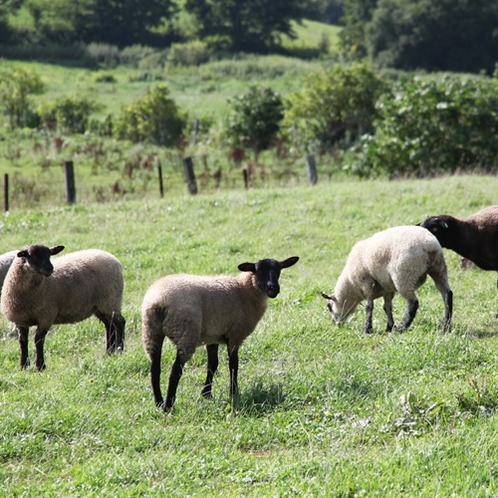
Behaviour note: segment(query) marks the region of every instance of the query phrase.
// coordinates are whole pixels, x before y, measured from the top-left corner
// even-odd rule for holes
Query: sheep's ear
[[[287,268],[296,264],[299,259],[299,257],[295,256],[294,257],[286,258],[288,259],[279,262],[282,269],[285,268]]]
[[[29,255],[28,251],[26,250],[22,250],[17,253],[17,257],[28,257]]]
[[[254,263],[245,262],[245,263],[240,264],[238,267],[239,270],[245,272],[251,272],[255,273],[256,272],[256,268]]]
[[[334,294],[328,294],[322,293],[322,297],[324,297],[324,298],[332,301],[337,303],[337,299]]]
[[[51,248],[50,249],[50,253],[51,255],[55,255],[61,252],[65,247],[61,245],[59,246],[55,246]]]

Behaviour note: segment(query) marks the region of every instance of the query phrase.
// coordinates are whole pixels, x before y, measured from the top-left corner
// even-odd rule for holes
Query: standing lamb
[[[398,330],[402,331],[407,329],[415,317],[418,307],[418,302],[415,292],[426,280],[427,274],[431,276],[443,298],[445,307],[444,327],[449,328],[451,323],[452,309],[452,292],[448,284],[447,269],[442,249],[437,239],[428,232],[416,226],[402,226],[388,229],[356,244],[352,249],[332,295],[322,294],[328,301],[327,305],[336,323],[344,322],[354,311],[360,302],[366,299],[366,321],[363,330],[368,333],[373,332],[372,321],[374,300],[380,297],[384,298],[384,308],[387,318],[387,331],[391,331],[394,326],[392,311],[392,299],[397,291],[407,301],[407,309]]]
[[[275,298],[280,292],[279,279],[281,270],[295,264],[299,258],[292,257],[285,260],[264,259],[256,262],[239,264],[238,268],[242,273],[237,278],[226,276],[171,275],[160,279],[151,286],[144,297],[142,308],[142,331],[144,348],[150,360],[150,370],[152,387],[156,405],[161,406],[165,411],[173,407],[179,381],[182,375],[185,363],[190,359],[198,346],[205,345],[207,352],[207,376],[201,394],[206,397],[212,397],[212,380],[218,366],[218,344],[227,344],[230,373],[230,393],[232,397],[237,393],[238,359],[238,351],[244,340],[252,333],[268,306],[268,298]],[[160,388],[160,369],[162,345],[166,336],[175,344],[177,351],[176,359],[171,370],[166,400],[164,403]]]
[[[93,249],[75,252],[56,259],[51,263],[50,257],[61,252],[65,246],[58,246],[50,248],[43,245],[36,244],[19,251],[6,276],[2,292],[1,305],[2,311],[7,319],[15,323],[18,330],[21,353],[20,365],[22,369],[29,366],[28,351],[28,334],[30,326],[37,326],[35,335],[36,361],[36,370],[43,370],[45,366],[43,347],[46,334],[53,324],[76,323],[94,315],[105,324],[106,332],[106,347],[108,352],[123,349],[125,320],[121,313],[122,297],[124,284],[121,263],[112,255],[104,251]]]
[[[428,217],[418,225],[424,227],[437,238],[443,248],[448,248],[465,258],[484,270],[493,270],[498,271],[498,205],[485,208],[466,218],[459,218],[448,215],[441,215]]]

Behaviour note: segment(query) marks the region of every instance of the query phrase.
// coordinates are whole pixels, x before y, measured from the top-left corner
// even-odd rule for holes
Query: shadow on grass
[[[285,398],[284,392],[281,384],[273,384],[264,387],[262,382],[258,382],[251,387],[241,392],[233,401],[233,411],[239,415],[243,414],[256,416],[273,412],[280,404],[284,402]]]

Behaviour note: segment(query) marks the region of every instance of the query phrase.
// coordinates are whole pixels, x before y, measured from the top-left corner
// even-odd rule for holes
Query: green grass
[[[4,336],[0,348],[0,476],[3,496],[366,496],[496,496],[496,461],[498,422],[497,341],[495,272],[461,271],[457,255],[446,252],[455,307],[453,330],[444,334],[439,327],[444,310],[441,298],[430,280],[419,291],[420,308],[413,326],[404,334],[384,334],[385,319],[379,302],[374,313],[374,335],[363,335],[364,310],[359,308],[351,321],[340,328],[333,326],[320,291],[331,291],[354,242],[389,226],[418,223],[427,214],[450,213],[462,217],[494,202],[498,181],[495,177],[463,176],[428,180],[389,181],[321,181],[315,188],[305,187],[220,191],[191,197],[176,194],[162,200],[145,197],[141,200],[14,211],[0,216],[1,245],[5,251],[30,243],[65,244],[67,252],[92,246],[112,251],[122,262],[125,272],[124,314],[127,319],[127,342],[123,355],[105,356],[103,328],[94,318],[75,325],[53,327],[46,340],[46,372],[19,371],[19,347],[5,319],[0,322]],[[240,399],[229,402],[227,361],[222,355],[211,401],[199,396],[205,374],[205,352],[200,348],[186,367],[173,412],[167,415],[154,407],[148,376],[148,363],[140,342],[140,305],[146,289],[157,277],[170,273],[235,274],[238,263],[263,257],[301,256],[299,263],[281,274],[281,294],[273,300],[258,327],[241,348]],[[175,352],[169,343],[164,347],[162,384],[164,391]],[[398,296],[394,302],[396,319],[401,318],[405,305]]]

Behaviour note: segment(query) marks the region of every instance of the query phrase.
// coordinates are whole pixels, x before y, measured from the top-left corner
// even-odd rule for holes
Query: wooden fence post
[[[249,187],[249,177],[248,172],[246,168],[243,168],[243,175],[245,188],[248,189]]]
[[[6,172],[4,175],[4,211],[7,212],[9,211],[9,176]]]
[[[318,180],[316,167],[316,163],[315,158],[313,154],[308,154],[310,155],[306,155],[306,159],[305,160],[307,173],[310,185],[312,186],[316,184]]]
[[[75,185],[74,170],[73,161],[64,161],[65,178],[66,194],[66,201],[69,205],[75,203],[76,199],[76,192]]]
[[[195,176],[194,172],[193,163],[191,157],[187,157],[183,159],[184,170],[187,183],[189,192],[192,196],[198,193],[197,185]]]
[[[161,164],[158,164],[158,171],[159,183],[160,197],[163,198],[164,196],[163,178],[162,175],[162,168]]]

